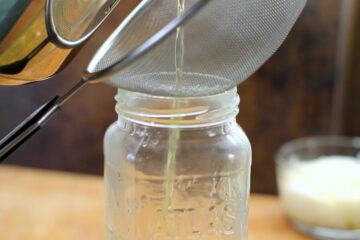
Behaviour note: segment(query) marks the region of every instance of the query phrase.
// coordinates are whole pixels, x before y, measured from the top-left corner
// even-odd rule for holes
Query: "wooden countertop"
[[[67,173],[16,167],[0,165],[0,239],[7,240],[93,240],[104,239],[103,186],[103,178],[94,176]],[[302,240],[311,239],[291,229],[281,209],[280,203],[276,197],[261,195],[252,195],[250,201],[249,232],[249,240]]]

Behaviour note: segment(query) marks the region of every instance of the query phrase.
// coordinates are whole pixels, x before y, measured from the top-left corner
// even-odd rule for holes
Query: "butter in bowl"
[[[285,144],[278,151],[276,157],[276,162],[277,184],[282,205],[294,228],[302,232],[321,239],[352,240],[360,240],[360,138],[356,138],[331,136],[324,136],[322,137],[312,137],[295,140]]]

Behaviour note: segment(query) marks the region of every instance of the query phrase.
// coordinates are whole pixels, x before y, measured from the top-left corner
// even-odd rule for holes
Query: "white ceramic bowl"
[[[321,137],[312,137],[295,140],[285,144],[278,151],[276,157],[276,164],[277,182],[280,198],[284,209],[294,227],[298,230],[321,239],[352,240],[360,240],[360,138],[341,137],[331,136],[323,136]]]

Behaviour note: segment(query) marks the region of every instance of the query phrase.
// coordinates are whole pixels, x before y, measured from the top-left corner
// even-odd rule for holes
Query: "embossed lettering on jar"
[[[239,97],[235,88],[227,92],[211,96],[199,97],[176,98],[177,108],[172,108],[175,99],[171,97],[160,97],[122,90],[118,90],[116,109],[119,115],[119,119],[108,128],[104,140],[105,162],[105,176],[106,240],[164,240],[168,239],[183,240],[188,239],[223,240],[247,240],[247,227],[251,149],[250,144],[243,130],[236,122],[235,118],[238,112]]]

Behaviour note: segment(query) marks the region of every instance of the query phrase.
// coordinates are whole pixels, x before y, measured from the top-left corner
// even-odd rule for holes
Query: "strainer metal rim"
[[[198,0],[195,4],[185,11],[182,15],[175,18],[157,32],[143,43],[141,45],[130,51],[130,53],[121,58],[117,61],[111,65],[101,70],[93,72],[89,70],[89,67],[92,66],[95,59],[99,59],[99,55],[103,54],[102,52],[104,48],[108,48],[107,45],[111,44],[112,39],[118,36],[121,31],[127,27],[127,25],[122,26],[120,25],[106,41],[102,45],[97,51],[89,62],[83,74],[83,81],[87,82],[90,81],[101,81],[111,76],[116,74],[125,68],[129,66],[146,54],[164,40],[175,31],[176,28],[184,24],[196,14],[200,10],[208,3],[213,0]],[[144,5],[155,0],[145,0],[139,4],[139,12],[141,7],[140,5],[144,4]]]

